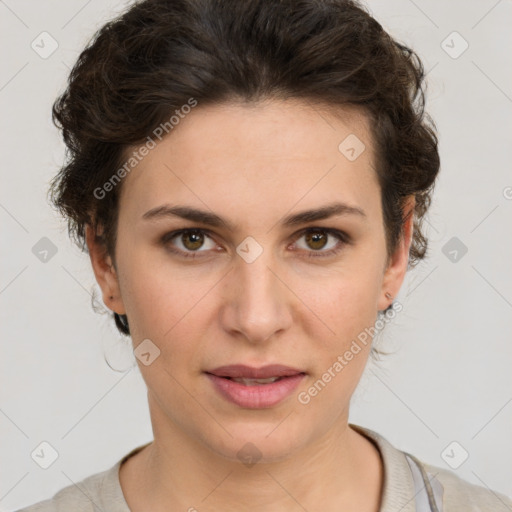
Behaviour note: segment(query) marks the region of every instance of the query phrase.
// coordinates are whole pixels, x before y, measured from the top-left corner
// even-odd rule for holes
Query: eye
[[[172,252],[188,257],[194,258],[198,252],[205,252],[215,248],[216,246],[211,237],[207,235],[206,231],[201,229],[186,229],[167,233],[162,239],[162,243]],[[206,239],[210,239],[210,245],[204,243]],[[198,250],[201,248],[205,248],[205,250]]]
[[[295,239],[295,245],[308,254],[304,257],[326,257],[335,255],[342,250],[343,246],[351,243],[351,239],[346,233],[332,228],[313,227],[304,229]],[[161,242],[170,252],[186,258],[193,258],[206,256],[198,253],[206,253],[211,250],[217,250],[218,247],[206,230],[189,228],[167,233],[162,237]],[[301,240],[303,237],[307,245],[303,247],[297,245],[297,240]],[[329,242],[329,238],[334,239]]]
[[[305,250],[308,252],[307,257],[325,257],[334,255],[341,251],[343,246],[350,243],[350,238],[345,232],[330,228],[312,227],[314,228],[308,228],[302,232],[297,240],[305,239],[306,247],[298,247]],[[334,241],[329,242],[329,238],[334,238]]]

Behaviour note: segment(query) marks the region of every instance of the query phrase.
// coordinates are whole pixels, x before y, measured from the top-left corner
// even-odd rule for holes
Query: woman
[[[352,510],[362,512],[511,510],[511,499],[464,481],[451,472],[425,463],[395,448],[376,432],[348,423],[350,400],[370,355],[375,326],[393,317],[401,305],[394,302],[407,270],[426,256],[427,242],[421,228],[439,169],[436,129],[423,110],[423,66],[414,52],[393,40],[359,4],[348,0],[304,1],[145,0],[102,28],[80,57],[71,74],[68,88],[54,105],[54,116],[69,150],[69,161],[52,183],[53,201],[68,220],[70,234],[90,256],[94,274],[119,330],[131,337],[137,362],[147,386],[154,441],[133,450],[113,466],[25,510],[194,511],[239,511]]]

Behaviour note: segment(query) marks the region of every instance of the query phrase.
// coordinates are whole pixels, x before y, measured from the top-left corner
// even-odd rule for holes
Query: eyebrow
[[[235,226],[229,221],[211,212],[186,206],[174,206],[167,204],[153,208],[142,215],[142,220],[154,220],[162,218],[175,217],[179,217],[191,221],[208,225],[213,227],[224,228],[230,231],[234,231]],[[282,222],[283,226],[290,227],[309,222],[326,219],[335,216],[356,215],[366,220],[366,214],[361,208],[345,204],[346,203],[337,202],[315,209],[307,210],[286,216]]]

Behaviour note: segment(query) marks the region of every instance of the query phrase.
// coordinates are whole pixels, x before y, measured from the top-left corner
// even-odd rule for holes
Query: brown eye
[[[204,236],[201,232],[197,231],[189,231],[181,234],[181,240],[185,248],[193,251],[199,249],[203,245],[204,241]]]
[[[162,237],[161,243],[172,252],[178,253],[186,257],[194,257],[197,255],[205,256],[200,253],[206,253],[210,250],[215,248],[216,245],[212,238],[204,230],[196,229],[185,229],[168,233]]]
[[[305,237],[306,242],[309,246],[311,248],[315,250],[319,250],[323,248],[327,244],[328,236],[325,232],[319,231],[313,231],[306,234]]]
[[[207,230],[201,229],[184,229],[167,233],[161,238],[162,245],[169,251],[185,258],[207,257],[212,251],[217,252],[221,249],[216,244],[214,240]],[[307,257],[326,257],[333,256],[342,250],[346,245],[350,245],[352,241],[351,237],[344,232],[336,229],[316,227],[303,230],[296,240],[295,244],[301,249],[301,252],[305,252]],[[305,240],[305,245],[297,242],[303,239]]]
[[[309,228],[303,231],[295,243],[301,250],[305,251],[307,257],[324,257],[333,256],[343,249],[343,247],[351,243],[351,239],[345,232],[330,228],[320,228]],[[304,238],[304,245],[298,242]]]

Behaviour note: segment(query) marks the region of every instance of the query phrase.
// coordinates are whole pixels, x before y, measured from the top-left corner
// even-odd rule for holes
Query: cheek
[[[122,282],[123,299],[130,323],[130,330],[135,344],[148,337],[160,348],[162,359],[168,367],[177,367],[178,362],[195,358],[202,348],[198,343],[191,343],[191,340],[201,340],[208,314],[205,308],[210,307],[211,293],[219,277],[210,273],[198,273],[197,268],[189,270],[183,269],[177,270],[175,266],[151,260],[142,253],[133,253],[125,260],[124,275],[130,276]]]
[[[367,361],[371,348],[375,322],[377,318],[376,304],[380,286],[378,265],[361,262],[360,270],[356,271],[355,266],[337,273],[329,278],[325,275],[303,301],[321,318],[322,322],[312,320],[309,336],[314,342],[317,349],[312,358],[315,376],[311,383],[310,392],[306,391],[305,400],[309,399],[319,407],[319,414],[326,403],[337,403],[342,406],[348,402],[358,383]]]
[[[308,292],[303,293],[304,301],[326,326],[331,329],[323,329],[329,339],[328,334],[339,343],[346,341],[348,337],[356,335],[361,330],[375,322],[377,313],[376,306],[380,291],[380,283],[378,265],[362,264],[358,267],[345,268],[328,276],[324,276],[316,281],[314,287],[310,287]]]
[[[332,279],[329,285],[324,286],[324,292],[312,294],[304,302],[313,304],[312,310],[320,312],[321,320],[329,329],[324,327],[310,334],[317,348],[311,358],[314,370],[314,375],[299,402],[313,408],[315,415],[326,415],[325,411],[329,410],[328,416],[334,421],[341,408],[347,406],[364,370],[371,349],[373,328],[377,317],[375,306],[377,285],[371,274],[363,274],[344,279]],[[338,404],[335,408],[327,404]],[[316,327],[320,324],[315,322]]]
[[[155,265],[154,259],[147,257],[143,251],[132,251],[124,253],[126,257],[120,258],[119,265],[123,272],[120,276],[120,285],[124,303],[130,323],[130,329],[135,343],[141,338],[161,337],[178,322],[179,318],[185,314],[182,310],[186,299],[187,292],[186,288],[180,285],[180,279],[176,275],[168,276],[169,270],[162,265]]]

